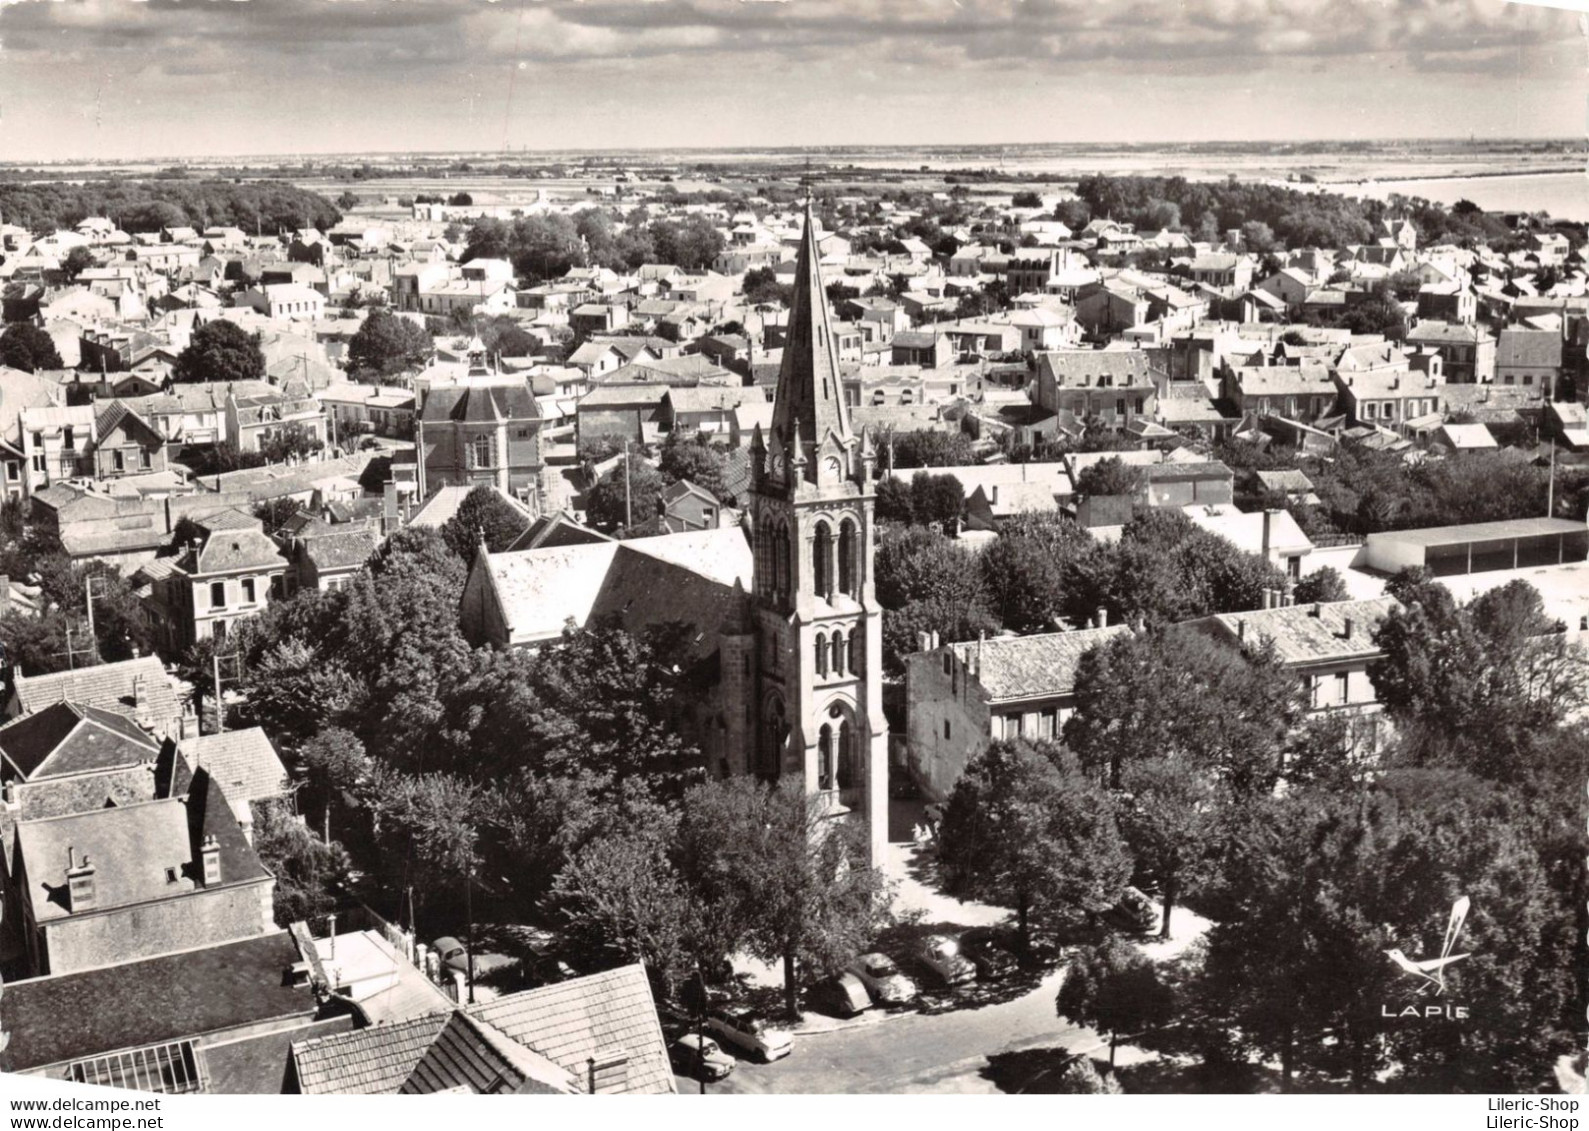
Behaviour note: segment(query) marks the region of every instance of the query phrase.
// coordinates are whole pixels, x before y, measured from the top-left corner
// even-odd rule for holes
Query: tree
[[[499,315],[487,320],[479,330],[479,336],[488,353],[497,354],[506,357],[531,357],[540,348],[538,340],[513,319],[505,315]]]
[[[663,445],[660,453],[658,469],[668,481],[687,480],[722,500],[724,492],[724,477],[727,466],[727,455],[700,432],[690,441],[675,429]]]
[[[770,267],[759,267],[747,271],[742,282],[742,289],[746,302],[755,305],[768,304],[791,305],[793,290],[792,286],[780,282],[775,271]]]
[[[1128,764],[1122,771],[1120,784],[1125,799],[1120,808],[1120,828],[1140,870],[1153,877],[1160,886],[1162,906],[1161,939],[1171,938],[1172,912],[1184,890],[1203,879],[1209,849],[1220,815],[1220,799],[1212,777],[1186,757],[1145,758]]]
[[[1067,972],[1056,998],[1056,1014],[1109,1035],[1109,1067],[1114,1068],[1116,1049],[1122,1036],[1129,1037],[1169,1023],[1176,1004],[1172,987],[1160,976],[1156,965],[1133,945],[1112,936],[1101,943],[1081,949],[1068,963]]]
[[[79,246],[71,248],[61,263],[61,269],[68,281],[75,282],[83,272],[95,266],[95,260],[93,255],[86,247]]]
[[[1042,208],[1042,201],[1036,192],[1028,191],[1019,191],[1012,195],[1012,208]]]
[[[910,487],[913,522],[936,527],[952,537],[958,534],[960,521],[964,512],[965,498],[963,486],[958,478],[949,474],[935,475],[919,470],[912,478]]]
[[[1278,666],[1269,647],[1234,648],[1184,627],[1118,635],[1083,655],[1075,675],[1076,710],[1064,727],[1064,741],[1087,769],[1118,790],[1125,765],[1167,758],[1184,759],[1241,795],[1268,792],[1279,774],[1279,753],[1285,737],[1302,712],[1300,686],[1294,676]]]
[[[350,371],[358,375],[389,376],[420,367],[428,362],[433,348],[429,332],[408,318],[382,308],[372,309],[348,343],[347,360]]]
[[[327,917],[338,908],[338,894],[347,884],[351,861],[340,844],[318,840],[301,824],[284,802],[274,800],[254,803],[253,848],[275,881],[273,892],[273,918],[278,927],[285,928],[296,922],[304,922],[318,935],[327,929]]]
[[[381,843],[392,861],[402,861],[410,882],[408,886],[422,902],[425,893],[459,890],[471,883],[480,866],[481,815],[489,808],[483,788],[456,775],[433,773],[412,776],[375,761],[364,793],[373,811]]]
[[[458,192],[450,196],[447,201],[447,205],[455,207],[469,207],[473,205],[473,199],[471,194],[467,192]]]
[[[1244,250],[1261,254],[1272,251],[1278,246],[1273,232],[1265,222],[1252,220],[1241,224],[1241,242]]]
[[[63,363],[52,337],[45,331],[29,322],[18,322],[8,325],[0,336],[0,365],[29,372],[34,372],[43,369],[63,369]]]
[[[302,509],[300,502],[293,496],[282,497],[260,500],[253,508],[254,515],[261,520],[264,532],[268,535],[273,535],[289,521],[298,515]]]
[[[879,521],[886,523],[914,524],[915,520],[911,490],[907,484],[896,476],[888,475],[877,482],[876,489],[875,514]]]
[[[1115,823],[1114,804],[1106,793],[1078,773],[1064,771],[1045,753],[1020,740],[994,742],[966,766],[947,802],[938,839],[939,862],[947,885],[953,892],[1014,909],[1023,945],[1029,948],[1034,931],[1048,932],[1067,922],[1096,914],[1112,906],[1131,877],[1131,862]]]
[[[1304,577],[1296,583],[1293,595],[1296,604],[1327,603],[1348,600],[1350,596],[1340,573],[1330,566],[1325,566]]]
[[[172,370],[172,379],[179,383],[256,381],[265,378],[265,360],[256,335],[250,335],[238,325],[225,319],[217,319],[202,326],[193,333],[189,344],[178,356]]]
[[[950,466],[965,466],[976,462],[974,448],[970,437],[961,432],[948,432],[933,430],[917,430],[890,435],[886,446],[888,469]]]
[[[1056,515],[1032,514],[1016,517],[1001,528],[997,539],[980,553],[978,560],[995,613],[1006,628],[1023,633],[1052,631],[1058,618],[1067,613],[1083,621],[1089,616],[1072,593],[1083,588],[1079,579],[1100,547],[1080,525]]]
[[[1114,1074],[1105,1077],[1100,1074],[1087,1055],[1074,1057],[1065,1067],[1054,1087],[1055,1094],[1097,1095],[1110,1094],[1121,1094],[1122,1088]]]
[[[1126,465],[1118,456],[1112,456],[1088,465],[1078,474],[1075,485],[1076,492],[1085,497],[1108,496],[1128,496],[1134,494],[1140,482],[1141,473],[1138,468]]]
[[[529,527],[531,520],[525,512],[506,498],[494,486],[483,484],[471,489],[454,515],[442,528],[442,536],[449,548],[467,564],[472,563],[479,544],[483,540],[489,552],[502,553]]]
[[[323,798],[323,840],[331,844],[330,825],[332,802],[337,794],[349,792],[356,788],[368,765],[369,760],[362,742],[351,732],[338,726],[327,726],[319,731],[299,748],[298,755],[305,769],[310,787]]]
[[[344,190],[336,199],[337,206],[345,212],[350,211],[355,208],[360,204],[360,197],[348,190]]]
[[[684,797],[680,835],[682,869],[700,889],[734,901],[723,921],[737,920],[746,950],[763,961],[783,961],[786,1012],[793,1021],[799,1018],[799,971],[803,968],[819,976],[831,973],[871,941],[888,920],[888,888],[880,871],[867,866],[863,829],[853,823],[828,820],[820,797],[808,796],[799,782],[772,787],[742,775],[695,786]]]
[[[602,475],[587,495],[586,510],[589,520],[600,529],[619,529],[644,522],[657,514],[667,481],[656,467],[644,459],[635,458],[621,462]]]

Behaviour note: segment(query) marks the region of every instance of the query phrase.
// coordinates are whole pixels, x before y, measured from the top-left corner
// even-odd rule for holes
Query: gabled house
[[[95,438],[91,455],[94,476],[98,479],[118,478],[127,475],[167,471],[166,440],[161,434],[122,401],[112,400],[99,403],[95,423]]]
[[[43,711],[54,703],[69,702],[81,708],[98,709],[124,717],[156,737],[180,738],[182,731],[182,709],[159,657],[149,656],[34,676],[16,675],[12,681],[12,693],[5,712],[7,719]]]
[[[286,799],[292,794],[292,786],[287,771],[271,741],[262,728],[258,726],[241,730],[199,735],[183,739],[177,748],[192,773],[205,772],[220,785],[241,828],[252,844],[253,807],[254,803]]]
[[[35,975],[69,973],[128,960],[274,933],[272,898],[275,881],[253,852],[219,784],[203,769],[195,774],[186,795],[19,823],[13,879],[28,966]]]
[[[1038,355],[1037,377],[1033,399],[1038,406],[1051,412],[1069,411],[1079,418],[1098,417],[1111,426],[1122,427],[1137,417],[1152,417],[1156,409],[1157,381],[1147,353],[1140,350],[1077,350],[1046,351]]]
[[[0,726],[0,782],[5,786],[6,815],[0,818],[6,856],[11,852],[10,831],[14,823],[95,810],[111,805],[136,804],[169,795],[173,787],[186,787],[186,773],[178,771],[167,742],[156,738],[125,716],[94,707],[62,700]]]
[[[180,651],[201,640],[214,639],[221,646],[231,622],[259,614],[271,596],[284,597],[288,559],[278,544],[264,533],[260,519],[232,508],[193,521],[194,539],[173,557],[158,559],[141,567],[151,584],[144,603],[158,638],[168,651]]]

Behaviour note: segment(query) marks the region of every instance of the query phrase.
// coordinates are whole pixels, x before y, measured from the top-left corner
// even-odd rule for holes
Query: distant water
[[[1461,177],[1326,184],[1320,188],[1345,195],[1384,199],[1394,194],[1423,198],[1448,205],[1466,199],[1488,211],[1546,211],[1552,218],[1589,222],[1589,177],[1582,171],[1560,173],[1475,177]]]

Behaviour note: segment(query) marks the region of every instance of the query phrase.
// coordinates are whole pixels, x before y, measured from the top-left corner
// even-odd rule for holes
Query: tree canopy
[[[429,360],[433,348],[430,332],[409,318],[378,307],[371,310],[347,344],[347,361],[351,373],[361,376],[385,377],[421,367]]]
[[[52,337],[45,331],[29,322],[18,322],[7,325],[0,335],[0,365],[29,372],[34,372],[41,369],[59,369],[65,367]]]
[[[254,381],[264,379],[265,361],[257,335],[251,335],[232,321],[217,319],[202,326],[193,333],[188,346],[181,351],[172,369],[172,380],[182,383]]]

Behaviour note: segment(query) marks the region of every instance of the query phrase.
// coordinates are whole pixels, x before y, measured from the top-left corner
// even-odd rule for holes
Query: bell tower
[[[867,827],[871,864],[881,864],[887,836],[887,736],[881,701],[881,611],[874,596],[873,446],[869,435],[856,435],[851,426],[820,268],[815,221],[808,198],[794,281],[794,292],[769,434],[755,433],[751,445],[754,593],[758,656],[755,692],[756,732],[749,769],[768,780],[796,775],[835,818],[862,822]]]

